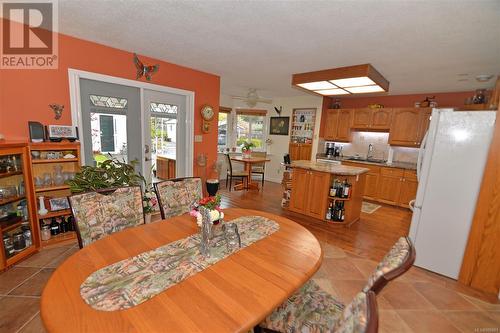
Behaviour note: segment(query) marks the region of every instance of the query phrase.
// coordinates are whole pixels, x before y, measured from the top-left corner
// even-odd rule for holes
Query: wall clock
[[[213,109],[214,108],[209,105],[205,105],[201,107],[202,123],[202,132],[207,134],[210,130],[210,123],[213,118],[215,114],[215,113]]]

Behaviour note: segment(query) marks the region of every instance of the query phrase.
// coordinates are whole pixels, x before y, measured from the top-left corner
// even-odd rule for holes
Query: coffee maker
[[[327,158],[333,158],[335,155],[335,143],[333,142],[325,142],[325,153]]]

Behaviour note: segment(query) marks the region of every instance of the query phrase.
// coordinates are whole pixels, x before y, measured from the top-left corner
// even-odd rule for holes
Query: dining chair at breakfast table
[[[167,223],[153,223],[127,229],[99,240],[87,246],[70,257],[54,271],[43,292],[41,300],[41,316],[47,332],[67,332],[69,326],[75,332],[246,332],[255,326],[306,282],[310,279],[320,266],[322,253],[319,242],[307,229],[288,219],[270,213],[253,210],[231,208],[224,210],[226,222],[236,223],[241,239],[241,248],[226,250],[215,242],[210,256],[202,256],[199,252],[199,230],[194,217],[187,214],[170,218]]]
[[[251,181],[252,177],[252,165],[260,165],[266,163],[270,161],[270,159],[266,157],[256,157],[252,156],[252,157],[235,156],[230,158],[232,161],[239,162],[244,164],[244,169],[248,176],[248,180],[247,184],[241,184],[235,185],[234,190],[240,190],[247,189],[245,190],[254,189],[259,189],[258,183]]]

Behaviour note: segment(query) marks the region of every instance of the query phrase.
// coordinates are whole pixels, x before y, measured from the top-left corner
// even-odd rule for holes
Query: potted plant
[[[249,141],[244,141],[242,144],[242,150],[243,158],[251,158],[251,156],[252,148],[256,146],[255,145],[253,142]]]
[[[82,166],[81,171],[75,175],[75,177],[67,182],[72,193],[79,193],[89,191],[95,191],[101,189],[128,186],[138,186],[142,185],[143,192],[143,206],[146,223],[150,222],[152,212],[156,211],[157,201],[156,195],[151,185],[147,183],[146,179],[139,173],[135,169],[138,163],[135,159],[128,164],[112,158],[102,162],[97,166]]]

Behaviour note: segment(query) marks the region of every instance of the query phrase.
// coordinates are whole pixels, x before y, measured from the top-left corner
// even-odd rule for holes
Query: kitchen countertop
[[[322,154],[317,154],[317,158],[326,159],[330,160],[344,162],[342,161],[349,162],[362,164],[377,165],[375,166],[387,167],[398,168],[412,170],[416,170],[416,163],[392,161],[394,162],[392,164],[372,162],[368,161],[356,160],[348,160],[349,156],[342,157],[338,158],[326,158],[326,155]]]
[[[360,167],[355,167],[335,164],[316,162],[304,160],[297,161],[292,161],[291,168],[299,168],[317,171],[321,172],[325,172],[339,175],[354,176],[359,175],[365,173],[369,171],[369,169]]]

